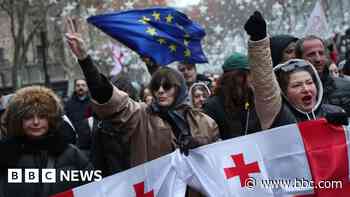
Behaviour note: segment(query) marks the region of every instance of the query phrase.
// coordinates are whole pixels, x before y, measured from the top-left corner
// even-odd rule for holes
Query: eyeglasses
[[[286,64],[281,64],[278,68],[277,70],[281,70],[285,72],[289,72],[294,70],[298,68],[303,68],[311,66],[309,65],[304,61],[302,60],[292,60],[285,63]]]

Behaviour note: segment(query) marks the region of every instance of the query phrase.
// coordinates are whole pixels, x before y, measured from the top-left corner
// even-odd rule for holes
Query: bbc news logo
[[[31,168],[33,169],[8,169],[8,183],[23,183],[21,182],[28,183],[56,183],[57,181],[62,182],[85,182],[98,181],[102,180],[102,174],[101,170],[67,170],[45,169],[37,169]]]

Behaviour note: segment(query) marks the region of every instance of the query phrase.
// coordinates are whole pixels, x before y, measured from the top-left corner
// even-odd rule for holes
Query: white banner
[[[249,197],[264,197],[305,195],[346,197],[350,196],[349,165],[349,131],[343,127],[330,125],[324,119],[283,126],[249,135],[218,142],[190,150],[190,154],[186,157],[177,150],[170,154],[131,169],[106,178],[99,182],[91,183],[57,195],[54,197],[110,197],[114,196],[133,197],[184,197],[187,185],[210,197],[234,197],[238,196]]]

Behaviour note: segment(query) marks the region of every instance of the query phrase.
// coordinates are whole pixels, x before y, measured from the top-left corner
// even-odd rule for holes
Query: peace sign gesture
[[[85,46],[84,40],[82,39],[82,35],[78,32],[78,28],[76,22],[78,21],[71,19],[73,18],[68,17],[65,22],[66,29],[67,31],[65,35],[67,42],[71,49],[71,50],[76,57],[80,60],[82,60],[86,58],[88,54],[87,53]]]

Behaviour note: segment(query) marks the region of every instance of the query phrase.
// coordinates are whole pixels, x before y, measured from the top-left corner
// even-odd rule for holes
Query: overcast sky
[[[199,3],[201,1],[199,0],[168,0],[168,2],[170,6],[179,7],[184,7],[192,5],[195,5]]]

